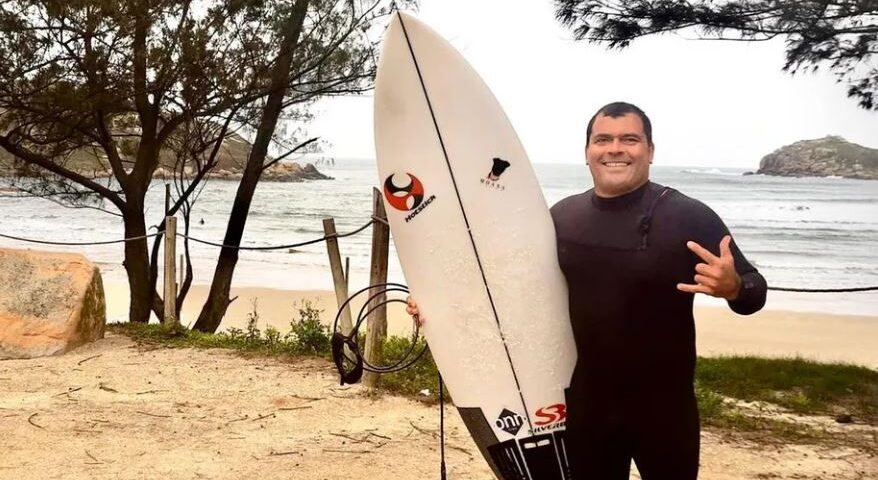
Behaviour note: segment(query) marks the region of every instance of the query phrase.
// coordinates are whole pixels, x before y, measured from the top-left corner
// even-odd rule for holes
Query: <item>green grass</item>
[[[702,389],[725,396],[747,401],[768,402],[798,413],[816,414],[850,413],[856,417],[871,419],[878,413],[878,371],[855,365],[820,363],[799,358],[783,359],[770,359],[746,356],[736,357],[699,358],[696,370],[697,385]]]
[[[320,322],[320,310],[313,308],[312,302],[306,301],[294,307],[299,317],[290,321],[290,331],[284,334],[270,325],[264,332],[258,328],[259,316],[255,300],[252,309],[247,315],[247,329],[230,328],[226,331],[214,334],[203,333],[180,326],[169,328],[159,324],[121,323],[107,325],[109,330],[118,333],[124,334],[138,341],[175,347],[212,348],[223,348],[271,356],[284,355],[311,355],[329,358],[331,334],[328,327]]]
[[[432,401],[438,401],[439,375],[438,370],[428,348],[420,358],[410,367],[400,371],[383,375],[380,384],[380,388],[389,392],[412,396],[419,396],[421,400]],[[406,358],[412,359],[426,347],[426,343],[422,337],[418,339],[412,354],[406,357],[412,345],[411,338],[389,337],[385,343],[384,348],[384,364],[392,365]],[[445,399],[450,401],[450,397],[445,389]],[[425,390],[429,390],[430,394],[426,396],[421,393]]]

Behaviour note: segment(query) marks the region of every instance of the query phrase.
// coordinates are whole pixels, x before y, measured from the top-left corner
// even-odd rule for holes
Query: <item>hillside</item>
[[[224,142],[218,154],[219,162],[209,175],[214,178],[229,179],[236,179],[240,177],[252,146],[245,138],[233,133]],[[89,149],[81,149],[72,153],[64,164],[68,168],[90,177],[105,177],[110,175],[110,169],[105,155],[100,151],[93,151]],[[303,166],[296,163],[289,162],[276,164],[263,174],[263,179],[269,181],[292,181],[332,179],[321,173],[310,163]],[[35,174],[22,169],[21,165],[16,166],[12,155],[0,148],[0,176],[11,176],[17,169],[20,176],[34,176]],[[163,150],[160,155],[160,165],[155,174],[155,178],[164,178],[171,175],[175,162],[172,151]]]
[[[878,179],[878,149],[872,149],[849,142],[838,136],[828,136],[820,139],[804,140],[782,147],[761,159],[759,170],[755,173],[782,176],[835,176],[860,179]]]

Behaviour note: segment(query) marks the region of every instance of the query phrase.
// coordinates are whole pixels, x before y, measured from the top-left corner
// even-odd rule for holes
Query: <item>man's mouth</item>
[[[605,162],[601,163],[605,166],[610,167],[625,167],[631,164],[629,163],[631,162],[615,161],[611,161],[609,162]]]

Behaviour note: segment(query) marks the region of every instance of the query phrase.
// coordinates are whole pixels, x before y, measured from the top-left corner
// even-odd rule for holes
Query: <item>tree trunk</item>
[[[153,293],[153,286],[150,281],[149,272],[148,248],[146,239],[125,242],[124,264],[128,278],[130,293],[129,320],[133,322],[149,323],[151,307]],[[123,215],[125,238],[138,237],[146,235],[145,220],[143,206],[143,198],[134,198],[130,195],[127,199],[127,208]]]
[[[240,182],[233,205],[223,243],[234,248],[223,247],[220,253],[211,287],[205,304],[193,328],[200,331],[212,333],[217,330],[231,301],[229,297],[233,274],[239,256],[237,248],[240,244],[254,193],[259,181],[275,127],[282,109],[293,58],[308,8],[309,0],[298,0],[295,5],[287,22],[280,47],[278,60],[272,73],[271,85],[272,89],[267,99],[256,137]]]

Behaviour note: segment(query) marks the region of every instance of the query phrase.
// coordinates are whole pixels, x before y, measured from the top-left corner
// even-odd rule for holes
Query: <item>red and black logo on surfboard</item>
[[[390,205],[396,209],[402,211],[410,211],[415,209],[422,203],[424,196],[424,189],[423,185],[419,179],[410,173],[405,173],[409,178],[409,183],[402,186],[395,184],[393,174],[387,177],[384,183],[384,191],[385,197]]]

